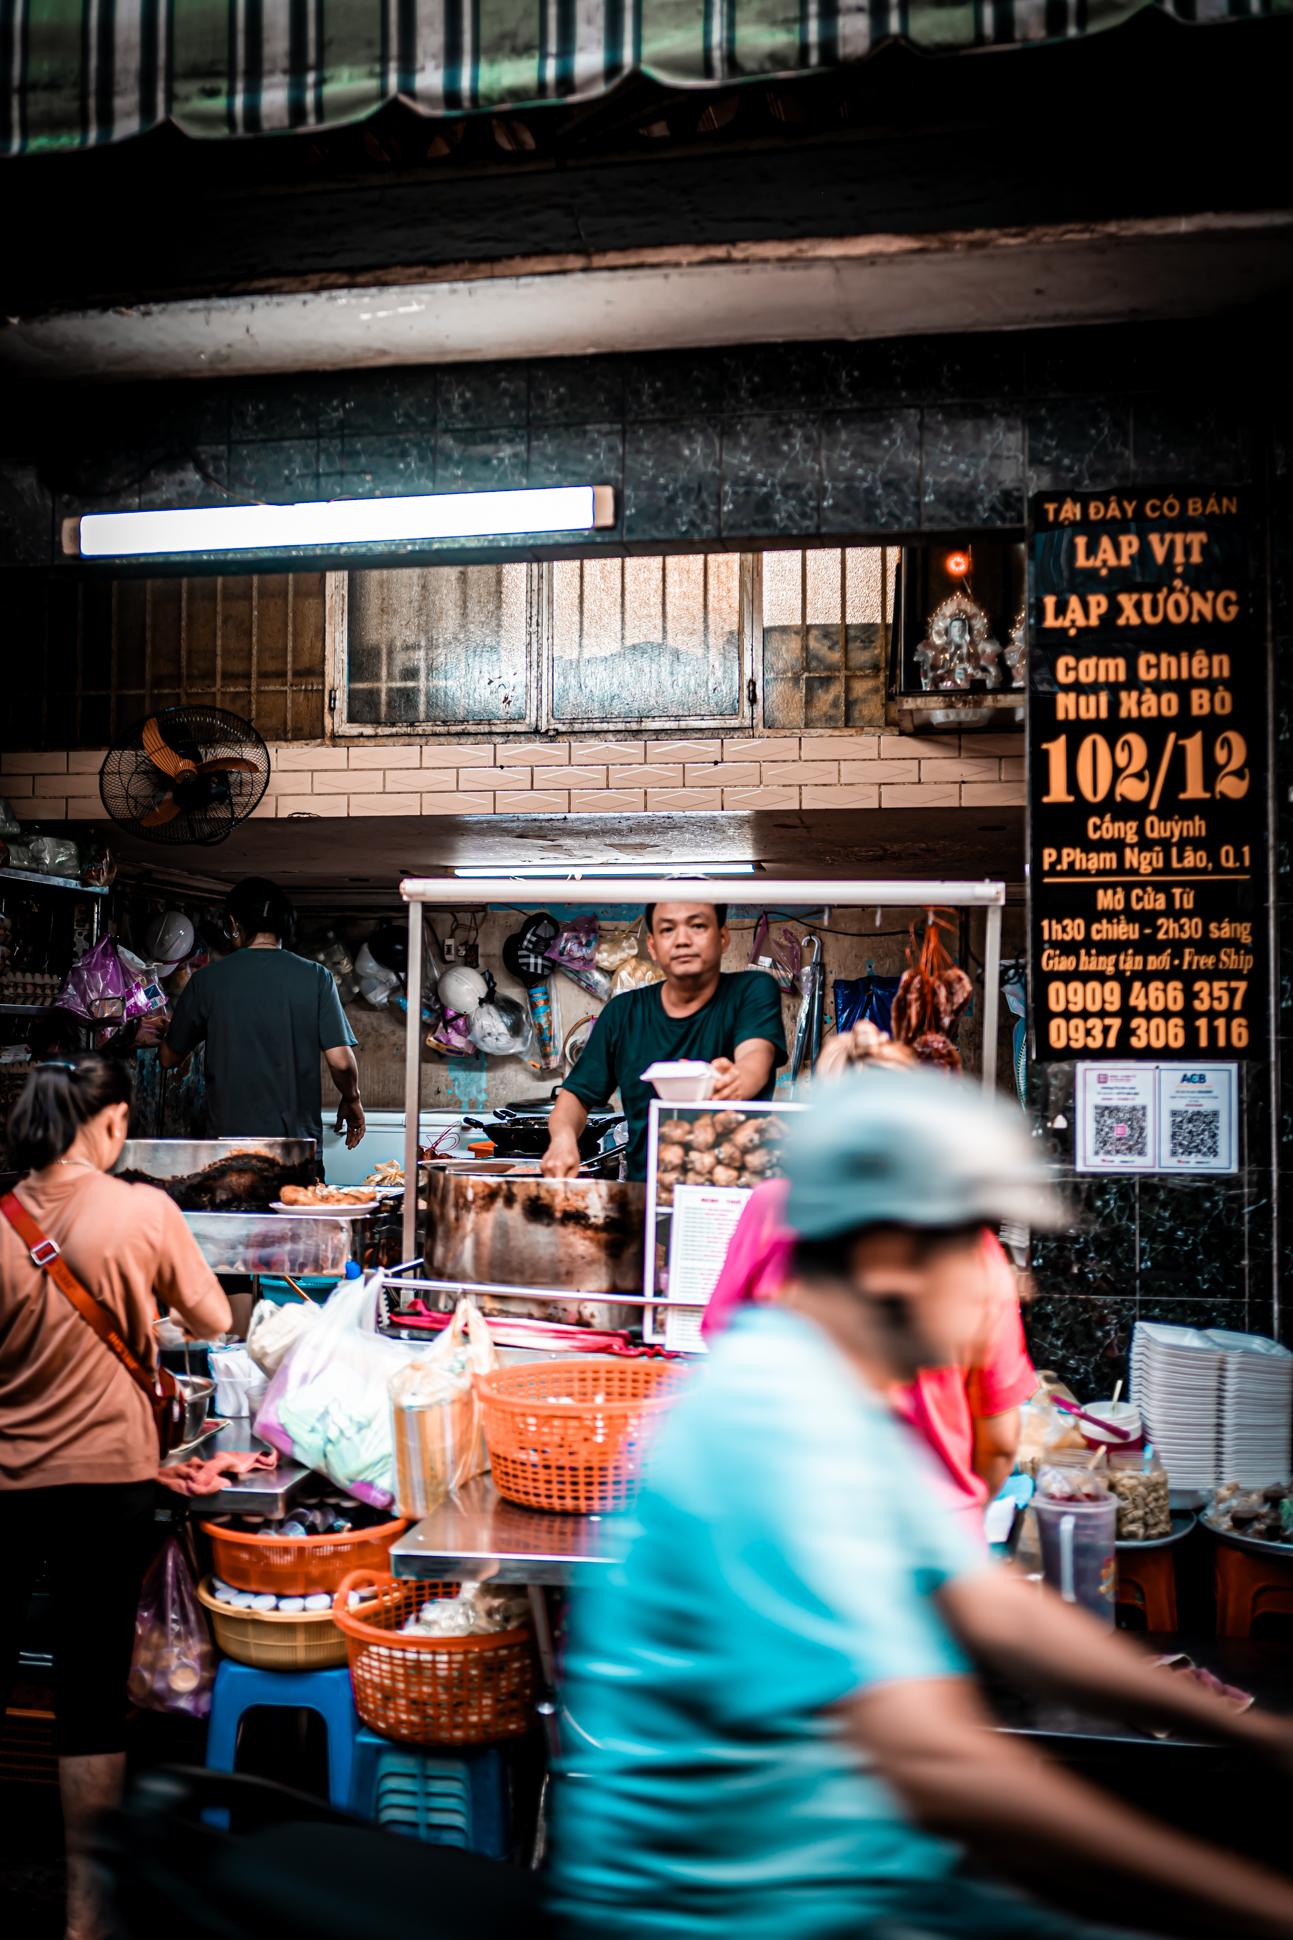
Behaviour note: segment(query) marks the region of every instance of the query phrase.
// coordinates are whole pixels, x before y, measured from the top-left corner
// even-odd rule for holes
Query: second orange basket
[[[690,1371],[677,1363],[645,1358],[637,1360],[570,1359],[518,1365],[475,1377],[494,1481],[500,1495],[523,1506],[570,1513],[607,1513],[628,1505],[639,1487],[655,1422]]]

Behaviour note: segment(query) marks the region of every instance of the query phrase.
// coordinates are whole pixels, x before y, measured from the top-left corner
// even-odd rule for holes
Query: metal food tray
[[[209,1140],[183,1139],[127,1140],[113,1172],[119,1173],[129,1170],[144,1172],[154,1179],[179,1178],[202,1172],[205,1168],[223,1159],[246,1153],[268,1157],[287,1167],[301,1166],[315,1158],[314,1139],[246,1137]]]
[[[1242,1535],[1236,1532],[1217,1528],[1205,1511],[1198,1520],[1218,1541],[1261,1555],[1282,1557],[1287,1561],[1293,1561],[1293,1543],[1272,1542],[1264,1538]]]
[[[260,1275],[343,1275],[351,1253],[351,1233],[355,1222],[343,1218],[299,1217],[271,1212],[244,1213],[184,1212],[184,1218],[210,1268],[217,1273]]]
[[[1114,1544],[1117,1551],[1135,1553],[1163,1548],[1181,1541],[1195,1526],[1198,1520],[1197,1515],[1191,1512],[1173,1512],[1171,1516],[1171,1533],[1166,1536],[1141,1540],[1119,1540]]]

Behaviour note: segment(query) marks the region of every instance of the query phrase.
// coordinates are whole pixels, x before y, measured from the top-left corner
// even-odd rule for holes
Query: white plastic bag
[[[359,992],[370,1005],[380,1009],[386,1006],[393,991],[399,987],[402,981],[398,973],[381,964],[375,960],[366,942],[360,948],[354,960]]]
[[[261,1299],[253,1310],[246,1345],[247,1353],[266,1376],[272,1378],[291,1349],[306,1330],[316,1324],[323,1309],[311,1300],[295,1301],[280,1306],[269,1300]]]
[[[319,1318],[290,1349],[271,1382],[254,1425],[255,1433],[292,1459],[321,1472],[371,1506],[385,1509],[394,1497],[394,1472],[388,1385],[392,1375],[422,1352],[417,1344],[390,1342],[376,1333],[376,1305],[382,1275],[376,1274],[339,1284]]]
[[[255,1415],[266,1393],[266,1382],[263,1372],[241,1344],[211,1350],[208,1359],[211,1377],[215,1382],[215,1412],[226,1419]]]

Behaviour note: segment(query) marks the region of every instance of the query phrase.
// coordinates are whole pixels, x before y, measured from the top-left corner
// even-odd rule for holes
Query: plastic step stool
[[[504,1752],[496,1746],[456,1747],[451,1755],[395,1743],[361,1725],[355,1740],[349,1809],[358,1816],[387,1825],[388,1829],[444,1843],[460,1844],[480,1856],[506,1859],[510,1844],[510,1786]],[[437,1835],[446,1832],[460,1833],[450,1840]],[[423,1832],[419,1819],[430,1829]]]
[[[462,1761],[419,1757],[416,1752],[384,1752],[377,1766],[377,1825],[432,1845],[453,1845],[472,1852],[472,1776]]]
[[[1264,1614],[1293,1614],[1293,1557],[1288,1561],[1243,1550],[1214,1538],[1214,1559],[1218,1637],[1251,1637],[1253,1620]]]
[[[1116,1601],[1119,1606],[1127,1605],[1139,1610],[1144,1616],[1146,1630],[1153,1632],[1176,1632],[1178,1625],[1174,1549],[1165,1548],[1137,1553],[1118,1552]]]
[[[218,1667],[208,1730],[206,1762],[210,1770],[233,1772],[239,1724],[244,1713],[257,1706],[312,1710],[324,1719],[327,1735],[330,1804],[345,1810],[350,1798],[354,1746],[360,1723],[354,1708],[349,1671],[345,1666],[302,1672],[270,1672],[223,1659]],[[204,1816],[210,1824],[224,1824],[228,1819],[225,1810],[212,1808]]]

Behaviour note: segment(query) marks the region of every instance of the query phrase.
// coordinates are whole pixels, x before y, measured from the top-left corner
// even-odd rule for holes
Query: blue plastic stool
[[[209,1770],[233,1772],[239,1724],[244,1713],[255,1706],[312,1710],[324,1719],[327,1735],[330,1804],[344,1810],[350,1798],[354,1747],[360,1724],[354,1708],[349,1671],[345,1666],[305,1672],[277,1673],[243,1665],[226,1658],[218,1666],[208,1730],[206,1761]],[[222,1808],[203,1814],[210,1824],[224,1823],[228,1817]]]
[[[510,1841],[509,1779],[502,1749],[494,1746],[446,1747],[443,1753],[395,1743],[361,1725],[355,1740],[349,1808],[355,1815],[382,1825],[385,1829],[433,1843],[455,1845],[487,1858],[506,1859]]]

